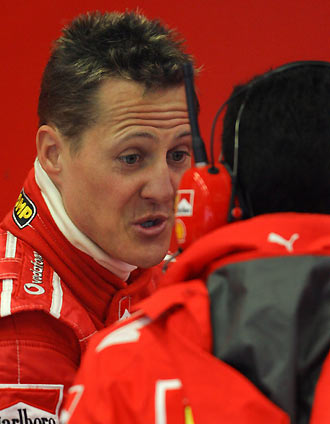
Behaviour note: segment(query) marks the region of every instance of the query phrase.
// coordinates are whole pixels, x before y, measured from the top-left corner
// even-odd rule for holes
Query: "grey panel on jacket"
[[[320,373],[321,366],[330,347],[330,257],[314,256],[284,256],[272,258],[256,259],[228,265],[217,270],[210,275],[207,281],[211,304],[211,318],[213,334],[213,351],[214,355],[237,369],[253,382],[265,395],[289,414],[293,423],[308,423],[316,383]]]

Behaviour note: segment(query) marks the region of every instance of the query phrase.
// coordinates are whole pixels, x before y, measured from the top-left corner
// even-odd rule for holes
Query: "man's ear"
[[[38,130],[36,137],[36,141],[37,153],[39,161],[42,167],[55,184],[60,182],[56,180],[60,178],[62,167],[62,159],[64,144],[63,136],[60,133],[57,128],[53,127],[49,125],[42,125]]]

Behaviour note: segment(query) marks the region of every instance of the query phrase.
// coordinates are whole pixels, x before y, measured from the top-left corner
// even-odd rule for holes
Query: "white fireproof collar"
[[[61,195],[54,184],[51,180],[48,175],[43,169],[37,157],[34,164],[35,172],[35,179],[54,221],[61,232],[71,244],[94,259],[98,263],[111,272],[123,280],[126,281],[132,271],[136,269],[137,267],[111,257],[76,227],[66,212],[63,203]]]

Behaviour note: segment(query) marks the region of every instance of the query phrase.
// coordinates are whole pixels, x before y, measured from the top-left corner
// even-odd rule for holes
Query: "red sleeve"
[[[330,395],[329,391],[330,381],[330,355],[328,352],[328,356],[323,364],[320,377],[316,386],[310,424],[326,424],[330,422]]]
[[[80,352],[79,343],[73,331],[58,320],[42,312],[34,311],[14,314],[0,319],[0,415],[2,420],[6,419],[13,420],[7,422],[31,422],[27,419],[32,417],[41,419],[52,424],[57,423],[59,410],[68,389],[71,384],[80,361]]]

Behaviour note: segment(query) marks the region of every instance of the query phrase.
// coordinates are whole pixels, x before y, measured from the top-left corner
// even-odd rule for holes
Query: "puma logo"
[[[299,234],[295,233],[291,236],[289,240],[288,240],[284,238],[278,234],[271,232],[268,236],[268,242],[275,243],[276,243],[283,246],[290,252],[294,251],[293,250],[293,245],[295,241],[299,238]]]

